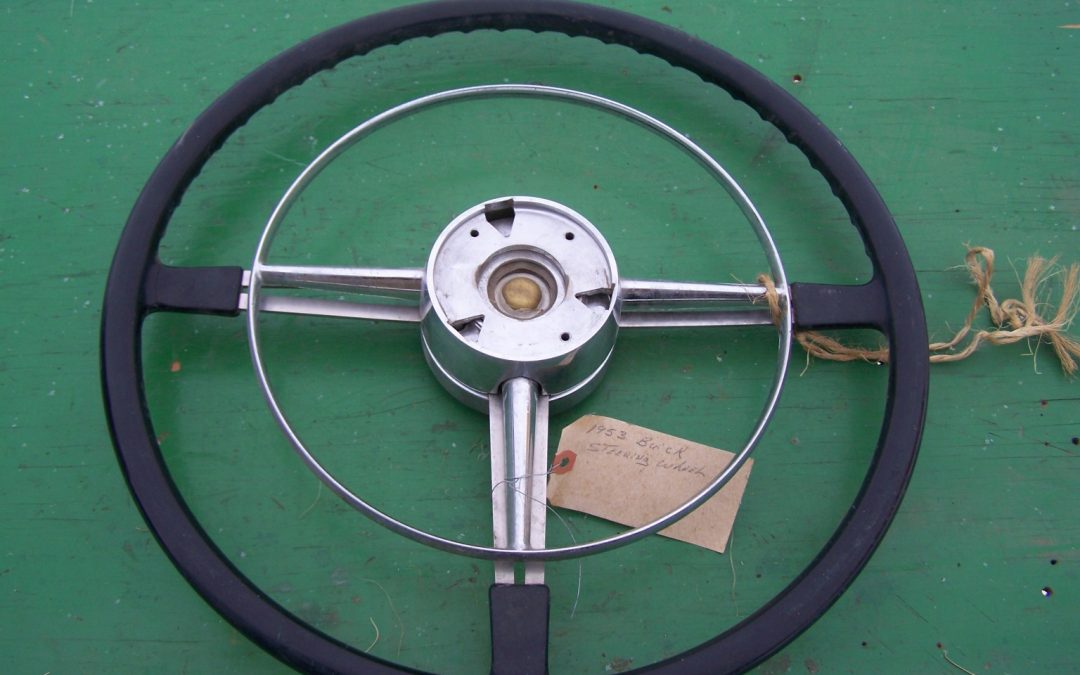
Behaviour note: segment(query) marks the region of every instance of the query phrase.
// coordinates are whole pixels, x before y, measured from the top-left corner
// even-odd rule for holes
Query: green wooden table
[[[98,379],[98,328],[105,275],[126,214],[152,168],[191,120],[234,81],[281,50],[321,30],[400,2],[7,3],[3,10],[3,140],[0,281],[5,327],[0,349],[3,544],[0,550],[0,657],[4,672],[268,672],[284,669],[210,611],[166,560],[129,498],[106,431]],[[896,216],[918,271],[932,336],[944,338],[968,310],[972,288],[960,264],[967,241],[999,251],[998,296],[1015,295],[1025,256],[1037,252],[1080,260],[1080,70],[1080,6],[1075,3],[701,2],[604,2],[688,31],[733,53],[794,93],[835,131],[872,177]],[[851,589],[816,626],[760,668],[761,672],[959,672],[943,656],[976,673],[1072,672],[1080,669],[1078,477],[1080,394],[1045,348],[1023,344],[981,351],[967,362],[934,367],[926,437],[908,497],[884,544]],[[232,560],[280,603],[324,631],[383,657],[426,670],[479,673],[487,668],[489,564],[442,554],[396,537],[363,519],[317,485],[278,432],[255,386],[242,320],[165,315],[150,319],[143,339],[148,394],[163,453],[198,518]],[[723,281],[752,278],[766,263],[735,207],[695,164],[635,127],[558,103],[475,102],[423,114],[379,133],[328,171],[299,206],[275,250],[283,261],[352,265],[420,265],[440,228],[464,208],[501,194],[534,194],[569,204],[602,228],[627,276]],[[823,182],[776,132],[722,93],[660,62],[585,40],[509,33],[457,35],[379,51],[310,81],[255,118],[216,157],[181,205],[162,250],[172,263],[249,265],[259,230],[279,194],[305,163],[343,131],[390,105],[455,85],[508,81],[563,84],[624,100],[691,134],[728,166],[763,210],[794,280],[830,282],[865,281],[869,268],[853,230]],[[800,353],[779,411],[760,448],[727,555],[660,538],[577,563],[552,563],[551,665],[555,672],[620,672],[680,652],[735,624],[787,584],[824,544],[858,489],[884,408],[885,368],[864,364],[803,363]],[[414,327],[275,317],[264,321],[271,371],[294,420],[333,469],[382,508],[450,537],[483,543],[490,524],[486,419],[447,397],[424,365]],[[740,442],[762,402],[775,354],[773,340],[749,329],[626,334],[600,392],[553,420],[556,429],[591,411],[728,449]],[[610,534],[611,523],[565,513],[577,538]],[[553,522],[552,543],[569,543],[567,531]]]

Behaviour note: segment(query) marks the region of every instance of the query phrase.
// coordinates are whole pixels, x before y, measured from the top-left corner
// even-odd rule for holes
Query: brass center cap
[[[502,295],[507,305],[514,310],[520,311],[537,309],[541,301],[542,294],[539,285],[534,281],[525,277],[517,277],[508,281],[502,288]]]

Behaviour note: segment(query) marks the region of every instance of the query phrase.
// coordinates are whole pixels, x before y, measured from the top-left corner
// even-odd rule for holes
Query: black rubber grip
[[[242,285],[243,269],[239,267],[173,267],[158,263],[148,270],[145,282],[144,303],[149,311],[168,311],[233,316],[239,313],[238,300]]]
[[[528,585],[494,584],[489,589],[492,643],[491,675],[547,675],[547,657],[550,592],[546,585]]]

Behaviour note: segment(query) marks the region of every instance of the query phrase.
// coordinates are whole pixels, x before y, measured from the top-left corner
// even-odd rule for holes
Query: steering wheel
[[[731,629],[684,653],[643,669],[648,672],[709,673],[747,670],[781,648],[812,624],[853,581],[878,545],[898,508],[914,466],[924,422],[929,373],[925,321],[915,274],[894,221],[869,179],[835,137],[793,97],[733,56],[676,30],[617,10],[556,0],[461,0],[417,5],[369,16],[318,35],[262,65],[214,102],[166,154],[140,194],[119,242],[106,288],[101,339],[103,389],[110,430],[129,488],[155,536],[179,570],[212,607],[252,640],[289,665],[312,672],[400,672],[404,669],[329,637],[280,606],[251,583],[209,539],[174,485],[156,439],[144,391],[141,351],[142,322],[153,312],[190,312],[230,316],[246,313],[252,359],[265,397],[283,433],[309,468],[341,498],[372,519],[405,536],[454,553],[494,560],[495,584],[491,587],[492,673],[546,673],[548,598],[542,563],[605,551],[660,531],[712,497],[745,462],[766,427],[783,389],[793,330],[872,328],[887,336],[890,354],[887,404],[875,452],[861,489],[834,535],[805,570],[773,599]],[[434,242],[425,267],[403,269],[275,265],[268,260],[276,230],[295,200],[326,165],[374,130],[425,108],[477,97],[542,97],[588,106],[640,124],[698,160],[730,194],[752,226],[769,262],[773,285],[696,283],[623,279],[601,229],[567,206],[534,195],[494,195],[453,219]],[[513,29],[548,31],[622,45],[691,72],[751,107],[805,155],[846,209],[874,268],[871,280],[863,285],[788,283],[777,247],[757,209],[731,175],[695,142],[640,110],[590,93],[531,84],[482,85],[439,92],[394,107],[353,128],[307,165],[280,200],[263,232],[251,267],[173,267],[160,262],[158,250],[173,211],[196,176],[230,135],[286,90],[353,56],[416,38],[455,32]],[[743,448],[698,494],[654,521],[603,539],[557,548],[544,547],[548,412],[586,397],[599,384],[621,329],[757,325],[778,334],[778,359],[770,394]],[[418,323],[424,355],[438,381],[459,401],[490,414],[494,543],[490,546],[463,543],[416,528],[374,507],[335,478],[309,450],[280,405],[261,361],[259,313],[277,312]],[[362,303],[310,296],[321,291],[361,295]],[[279,288],[307,290],[308,295],[275,294]]]

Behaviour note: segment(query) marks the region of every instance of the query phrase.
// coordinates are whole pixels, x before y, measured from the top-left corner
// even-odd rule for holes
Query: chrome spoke
[[[759,284],[712,284],[628,279],[621,282],[619,327],[624,328],[702,327],[771,325],[774,321],[769,307],[766,286]],[[781,307],[786,303],[786,292],[779,288],[775,290]]]
[[[245,270],[241,286],[246,290],[239,295],[238,309],[245,312],[250,308],[252,295],[257,296],[258,310],[263,312],[400,322],[420,322],[419,298],[423,277],[423,269],[354,268],[336,267],[258,265],[254,273]],[[341,294],[354,294],[396,300],[399,302],[357,302],[336,298],[318,298],[270,294],[269,289],[299,289],[318,290]],[[256,293],[252,293],[252,286],[256,286]]]
[[[333,291],[343,293],[356,293],[384,297],[411,299],[418,299],[423,277],[423,270],[418,268],[406,268],[400,269],[303,266],[262,265],[257,268],[262,288],[304,288]]]
[[[258,297],[259,311],[264,312],[341,318],[364,319],[382,321],[415,323],[420,321],[419,307],[408,305],[356,303],[347,301],[271,295],[263,293]],[[240,295],[239,309],[247,311],[250,297],[244,293]]]
[[[696,311],[674,312],[643,312],[623,313],[619,318],[619,328],[669,328],[760,326],[774,325],[769,310],[757,310],[737,312]]]
[[[520,377],[510,379],[503,383],[500,392],[489,397],[493,531],[495,548],[514,550],[536,550],[545,548],[547,465],[548,397],[540,393],[540,387],[532,380]],[[515,563],[510,560],[495,561],[495,582],[499,584],[515,584]],[[530,561],[525,564],[524,584],[542,584],[544,580],[543,561]]]
[[[638,306],[669,306],[673,308],[689,303],[760,303],[764,301],[767,290],[763,284],[715,284],[646,280],[622,279],[620,297],[623,303]]]

